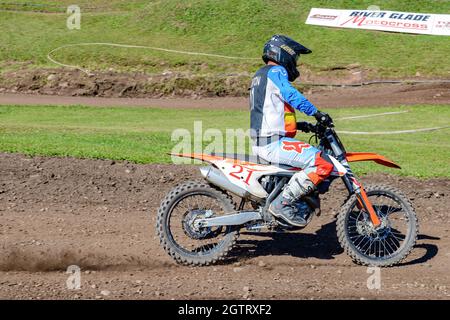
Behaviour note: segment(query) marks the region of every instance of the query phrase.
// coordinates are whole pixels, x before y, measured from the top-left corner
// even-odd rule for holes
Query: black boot
[[[272,202],[269,207],[269,212],[275,216],[284,220],[290,224],[295,226],[302,227],[306,226],[307,222],[301,215],[298,211],[295,203],[291,202],[290,200],[283,197],[283,193],[280,193]]]

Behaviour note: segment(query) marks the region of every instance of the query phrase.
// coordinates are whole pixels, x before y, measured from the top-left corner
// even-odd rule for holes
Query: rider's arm
[[[281,66],[274,66],[269,70],[268,77],[280,90],[282,100],[286,102],[291,106],[296,109],[304,113],[309,116],[312,116],[318,112],[317,108],[306,98],[289,82],[288,77],[287,71]]]

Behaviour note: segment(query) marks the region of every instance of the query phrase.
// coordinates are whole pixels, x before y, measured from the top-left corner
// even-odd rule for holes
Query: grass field
[[[228,128],[248,128],[248,112],[193,109],[171,109],[120,107],[101,108],[80,106],[61,107],[43,106],[0,106],[0,152],[18,152],[32,155],[65,156],[127,160],[140,163],[168,163],[172,160],[166,155],[178,141],[171,141],[171,134],[174,129],[184,128],[192,132],[194,121],[203,120],[203,129],[218,128],[223,131]],[[366,151],[377,152],[390,158],[402,166],[403,170],[396,170],[369,163],[360,163],[352,165],[360,175],[370,171],[384,171],[404,175],[420,177],[450,177],[450,129],[438,130],[440,131],[392,135],[374,135],[368,136],[341,134],[341,138],[348,151]],[[337,130],[358,131],[392,131],[443,126],[450,125],[450,105],[445,106],[406,106],[374,108],[348,108],[327,110],[335,119]],[[338,120],[342,117],[389,112],[394,111],[409,111],[401,114],[348,120]],[[308,140],[308,135],[298,134],[299,139]],[[307,119],[299,114],[299,119]]]
[[[151,46],[255,58],[255,62],[190,56],[165,53],[143,49],[129,49],[105,47],[76,47],[64,49],[55,54],[55,58],[65,63],[78,65],[94,70],[112,69],[122,71],[161,72],[168,69],[194,73],[253,72],[260,63],[258,60],[263,43],[274,33],[284,33],[300,40],[313,50],[313,54],[303,58],[304,65],[316,73],[335,67],[358,63],[373,77],[410,77],[416,75],[446,77],[450,75],[449,65],[444,63],[450,54],[449,41],[446,37],[375,32],[359,30],[325,28],[303,24],[311,7],[347,8],[364,9],[375,3],[370,0],[359,1],[343,0],[338,1],[324,0],[295,1],[235,0],[206,0],[122,1],[116,0],[40,1],[16,0],[0,4],[0,42],[0,71],[6,71],[24,66],[19,62],[32,62],[27,68],[55,66],[46,59],[48,52],[61,45],[85,42],[108,42]],[[430,13],[450,13],[450,1],[441,0],[419,1],[395,0],[376,1],[381,9]],[[82,9],[81,30],[67,30],[66,25],[66,5],[77,3]],[[37,11],[54,12],[49,14]]]

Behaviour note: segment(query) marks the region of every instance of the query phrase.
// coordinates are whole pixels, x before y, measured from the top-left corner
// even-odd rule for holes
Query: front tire
[[[379,185],[365,187],[366,193],[382,221],[382,226],[378,229],[374,229],[367,214],[357,207],[357,199],[355,194],[350,197],[343,205],[338,215],[337,222],[337,231],[339,242],[342,247],[355,263],[368,266],[387,267],[395,265],[404,260],[409,254],[416,243],[418,231],[418,222],[416,214],[409,199],[398,190],[391,187]]]
[[[194,226],[195,219],[204,217],[209,214],[228,214],[235,211],[235,205],[230,196],[224,192],[216,189],[203,182],[193,181],[188,181],[175,187],[168,194],[162,201],[157,214],[157,232],[160,242],[164,249],[177,263],[185,265],[203,266],[215,263],[225,258],[235,244],[238,237],[238,228],[231,226],[197,229]],[[181,212],[179,222],[176,216]],[[207,201],[212,201],[208,204],[207,205]]]

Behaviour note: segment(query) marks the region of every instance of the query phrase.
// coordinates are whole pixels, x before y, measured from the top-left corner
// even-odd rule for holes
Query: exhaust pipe
[[[234,194],[240,197],[245,198],[249,198],[251,194],[244,189],[230,182],[222,172],[216,168],[212,166],[207,166],[199,168],[202,175],[208,182]]]

